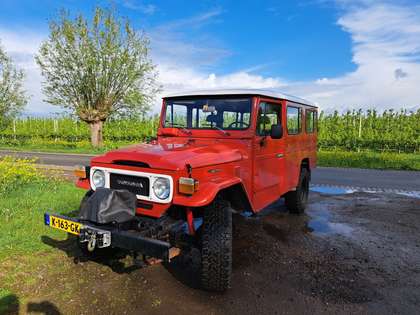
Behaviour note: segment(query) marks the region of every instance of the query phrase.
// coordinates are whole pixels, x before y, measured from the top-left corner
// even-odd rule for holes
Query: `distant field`
[[[411,170],[420,171],[420,154],[398,153],[386,152],[382,153],[374,152],[357,152],[335,151],[318,151],[318,166],[333,167],[356,168],[379,169]]]
[[[380,114],[373,110],[364,113],[355,111],[342,114],[335,113],[331,114],[320,113],[318,124],[318,145],[321,150],[330,151],[340,150],[345,151],[364,151],[410,153],[420,153],[420,110],[414,113],[402,111],[400,112],[386,111]],[[90,149],[90,136],[88,124],[65,116],[64,118],[29,118],[16,120],[0,132],[0,146],[14,147],[25,146],[23,147],[44,148],[75,149],[79,148]],[[122,119],[108,121],[104,127],[104,138],[109,149],[125,143],[142,142],[146,137],[155,136],[158,125],[158,116],[141,119]]]
[[[356,167],[388,169],[401,169],[420,170],[419,162],[420,150],[420,110],[414,113],[403,111],[398,112],[386,111],[380,114],[373,110],[364,113],[360,111],[354,111],[343,114],[334,113],[327,115],[321,111],[319,116],[318,131],[319,164],[325,166]],[[29,118],[16,120],[0,132],[0,148],[6,149],[53,152],[88,153],[96,154],[133,143],[143,142],[148,137],[155,136],[159,120],[157,115],[149,118],[141,119],[122,119],[108,121],[104,127],[104,147],[100,149],[93,149],[90,144],[90,135],[88,126],[84,123],[68,117],[58,118]]]

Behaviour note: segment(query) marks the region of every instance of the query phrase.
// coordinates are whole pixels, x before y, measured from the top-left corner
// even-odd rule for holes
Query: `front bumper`
[[[89,222],[89,223],[82,222],[77,218],[73,218],[61,215],[45,213],[44,216],[44,221],[45,225],[55,228],[52,224],[51,217],[58,218],[71,222],[80,224],[80,233],[77,233],[81,241],[85,241],[93,235],[95,235],[97,244],[99,248],[107,247],[111,246],[111,247],[124,249],[136,252],[168,262],[170,258],[169,252],[171,245],[167,242],[141,236],[136,231],[122,230],[109,225],[97,225]]]

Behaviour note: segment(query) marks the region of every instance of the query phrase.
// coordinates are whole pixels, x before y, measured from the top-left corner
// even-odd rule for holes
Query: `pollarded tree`
[[[23,109],[26,104],[28,99],[23,88],[24,72],[16,68],[11,59],[0,46],[0,127],[4,126],[9,121],[17,115]]]
[[[81,119],[90,125],[91,131],[91,142],[94,147],[102,146],[102,133],[103,123],[112,115],[130,115],[143,114],[149,110],[149,104],[153,96],[158,90],[156,83],[156,70],[149,57],[149,41],[142,33],[135,30],[128,21],[115,16],[111,10],[107,9],[96,8],[92,21],[88,21],[81,15],[72,20],[68,13],[63,11],[58,21],[50,21],[50,38],[42,43],[36,60],[40,67],[44,77],[43,90],[48,103],[69,109]]]

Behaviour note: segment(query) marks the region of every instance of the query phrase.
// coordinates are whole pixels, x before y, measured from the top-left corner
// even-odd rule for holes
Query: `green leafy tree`
[[[27,103],[27,97],[23,88],[24,72],[16,68],[11,59],[0,46],[0,127],[3,127],[21,111]]]
[[[129,21],[118,17],[109,9],[96,8],[92,21],[88,21],[81,14],[74,19],[70,18],[68,12],[62,11],[58,21],[50,21],[50,34],[49,39],[42,43],[36,59],[44,76],[43,89],[47,102],[70,110],[82,120],[89,124],[91,132],[91,142],[94,147],[102,146],[103,140],[103,124],[109,117],[118,115],[129,116],[144,114],[149,110],[149,105],[154,95],[158,90],[155,67],[149,57],[149,42],[143,33],[137,31],[131,27]]]

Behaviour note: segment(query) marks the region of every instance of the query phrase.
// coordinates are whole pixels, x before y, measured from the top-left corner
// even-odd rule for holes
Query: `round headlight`
[[[105,173],[101,170],[95,170],[92,177],[92,182],[95,188],[103,188],[105,185]]]
[[[160,177],[155,180],[153,184],[153,189],[154,193],[159,199],[163,200],[168,198],[170,194],[170,183],[169,179]]]

